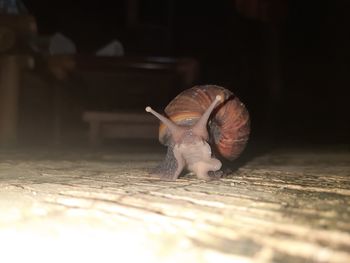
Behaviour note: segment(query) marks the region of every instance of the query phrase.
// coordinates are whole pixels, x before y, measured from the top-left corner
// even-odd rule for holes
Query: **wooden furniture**
[[[180,59],[160,57],[122,57],[118,58],[100,57],[82,57],[78,56],[76,59],[76,73],[83,83],[86,94],[87,100],[86,110],[83,114],[83,121],[89,122],[89,140],[91,145],[98,145],[106,138],[130,139],[135,138],[146,139],[158,137],[158,120],[152,116],[144,112],[144,108],[149,105],[161,111],[170,100],[182,90],[191,86],[197,77],[198,71],[198,65],[195,59],[187,58],[180,58]]]
[[[145,114],[144,110],[145,106],[149,105],[160,111],[180,90],[189,87],[197,76],[198,69],[197,62],[190,58],[138,57],[104,57],[81,55],[57,55],[53,56],[46,56],[37,62],[37,70],[29,74],[41,80],[41,87],[34,83],[31,77],[25,85],[34,87],[22,92],[21,129],[20,139],[24,141],[34,141],[33,137],[39,140],[49,140],[56,144],[61,144],[71,136],[75,136],[86,131],[86,120],[90,125],[91,129],[90,134],[94,134],[95,125],[97,121],[100,132],[95,136],[90,136],[90,143],[97,144],[106,136],[110,138],[119,138],[123,136],[117,132],[120,119],[105,119],[106,114],[134,114],[138,113]],[[127,132],[124,137],[144,137],[144,134]],[[41,131],[45,136],[40,135],[36,133],[37,127],[41,127]],[[41,108],[44,112],[42,113],[35,111],[32,107]],[[151,135],[156,136],[158,123],[156,123],[155,130]],[[29,123],[28,120],[36,120],[38,124]],[[132,117],[126,126],[131,127]],[[121,133],[125,127],[121,127]]]
[[[158,136],[158,129],[159,123],[157,119],[152,115],[145,113],[137,113],[105,112],[88,111],[83,114],[83,120],[89,123],[89,141],[90,145],[94,146],[98,145],[102,143],[103,139],[107,138],[130,139],[156,139]]]
[[[26,39],[29,36],[36,33],[36,25],[35,20],[32,16],[26,15],[11,15],[1,14],[0,17],[0,145],[11,145],[16,143],[17,135],[18,111],[18,96],[21,79],[21,71],[25,68],[32,68],[34,65],[33,58],[29,55]]]
[[[162,108],[181,90],[190,87],[197,76],[198,68],[195,60],[186,58],[180,59],[157,57],[120,57],[116,58],[89,56],[76,56],[76,70],[74,74],[80,81],[86,96],[86,107],[88,110],[113,111],[143,111],[145,104],[149,104],[156,108]]]

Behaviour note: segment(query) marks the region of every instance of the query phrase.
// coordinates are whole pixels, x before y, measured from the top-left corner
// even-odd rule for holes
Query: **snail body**
[[[211,85],[206,85],[202,86],[197,86],[183,91],[171,101],[165,109],[166,117],[154,111],[150,107],[146,107],[146,111],[150,112],[160,119],[161,123],[159,129],[159,138],[160,142],[168,147],[167,155],[162,163],[156,168],[155,173],[165,179],[176,180],[184,168],[186,168],[197,175],[201,179],[210,179],[212,176],[217,177],[221,176],[220,170],[221,166],[221,161],[213,156],[213,152],[220,158],[222,157],[229,160],[233,160],[237,158],[244,149],[248,140],[250,129],[249,114],[243,103],[230,91],[222,87]]]

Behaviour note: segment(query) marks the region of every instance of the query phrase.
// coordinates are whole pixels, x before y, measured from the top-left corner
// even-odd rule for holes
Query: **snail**
[[[145,110],[151,113],[161,121],[159,129],[159,138],[160,142],[168,147],[166,156],[162,163],[155,169],[154,173],[158,175],[163,179],[172,180],[176,180],[185,168],[196,175],[200,179],[209,180],[209,179],[221,177],[222,173],[221,170],[222,163],[218,158],[224,158],[230,160],[236,159],[244,149],[248,140],[250,129],[249,113],[243,103],[229,90],[219,86],[211,85],[206,85],[202,86],[195,86],[182,92],[173,99],[165,108],[165,116],[158,113],[148,106]]]

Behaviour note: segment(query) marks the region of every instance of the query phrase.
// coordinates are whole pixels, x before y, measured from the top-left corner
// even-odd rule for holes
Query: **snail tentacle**
[[[208,141],[209,137],[207,129],[207,126],[209,118],[212,112],[218,103],[219,102],[221,101],[221,96],[219,95],[217,95],[213,101],[193,127],[193,131],[196,135],[201,136],[204,140]]]
[[[183,136],[184,130],[183,128],[173,122],[169,119],[155,111],[150,107],[148,106],[144,109],[148,112],[152,114],[160,120],[169,130],[175,142],[178,142],[181,138]]]

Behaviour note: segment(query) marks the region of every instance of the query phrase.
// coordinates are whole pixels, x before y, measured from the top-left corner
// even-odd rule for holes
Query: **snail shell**
[[[250,129],[250,123],[249,114],[243,103],[229,90],[219,86],[211,85],[197,86],[183,91],[171,101],[165,109],[166,116],[177,124],[185,126],[190,126],[197,122],[197,121],[215,98],[218,95],[224,98],[222,103],[218,105],[214,111],[208,124],[209,138],[209,142],[213,148],[214,152],[218,152],[220,155],[229,160],[233,160],[238,157],[245,147],[249,137]],[[171,136],[166,126],[161,122],[159,129],[159,138],[160,142],[166,145],[171,144]]]

